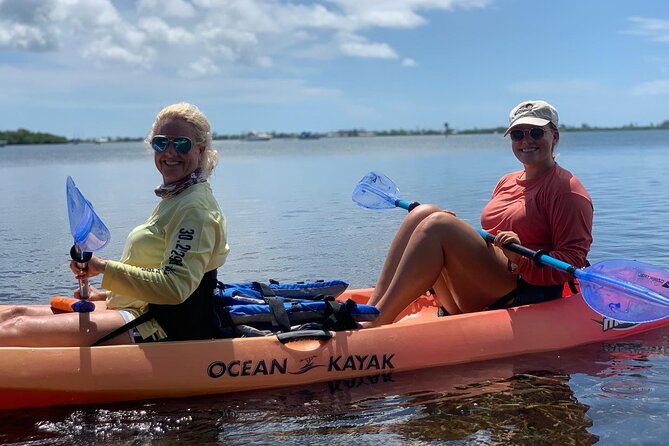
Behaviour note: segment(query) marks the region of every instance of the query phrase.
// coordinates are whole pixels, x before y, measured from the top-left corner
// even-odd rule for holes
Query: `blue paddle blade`
[[[108,243],[111,237],[108,229],[94,211],[92,205],[83,195],[76,186],[72,178],[68,176],[66,186],[68,214],[70,228],[75,244],[79,247],[82,252],[93,252],[102,248]]]
[[[643,323],[663,319],[669,316],[669,271],[659,267],[631,260],[613,259],[600,262],[583,270],[578,270],[575,275],[579,280],[583,297],[586,302],[594,311],[621,322]]]
[[[362,178],[354,190],[352,196],[352,200],[360,206],[371,209],[387,209],[396,207],[398,198],[399,190],[393,181],[383,174],[376,172],[370,172]]]

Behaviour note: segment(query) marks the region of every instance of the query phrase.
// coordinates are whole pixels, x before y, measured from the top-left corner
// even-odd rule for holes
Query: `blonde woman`
[[[123,344],[164,340],[203,339],[215,337],[212,296],[216,280],[216,269],[224,264],[228,251],[226,221],[207,181],[217,164],[218,154],[212,147],[211,126],[205,115],[195,105],[181,103],[167,106],[158,113],[146,141],[153,150],[155,166],[162,176],[163,182],[154,190],[160,201],[147,220],[129,233],[120,262],[93,256],[83,272],[73,260],[70,266],[77,278],[88,278],[102,274],[102,289],[90,289],[90,299],[96,302],[96,310],[90,313],[87,321],[75,313],[55,314],[49,306],[16,307],[0,314],[0,345],[23,346],[87,346],[105,336],[104,344]]]

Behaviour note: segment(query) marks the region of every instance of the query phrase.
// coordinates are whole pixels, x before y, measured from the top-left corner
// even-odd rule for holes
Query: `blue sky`
[[[544,99],[556,105],[563,124],[607,126],[659,123],[669,119],[669,0],[572,0],[550,1],[524,0],[342,0],[320,1],[237,0],[0,0],[0,131],[20,128],[82,138],[105,136],[145,136],[158,109],[172,102],[187,101],[198,105],[210,119],[216,133],[229,134],[253,130],[293,132],[364,128],[369,130],[430,128],[441,129],[446,121],[455,129],[505,125],[509,110],[523,99]]]

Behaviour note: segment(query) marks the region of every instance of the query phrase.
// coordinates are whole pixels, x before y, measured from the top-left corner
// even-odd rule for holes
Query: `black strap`
[[[573,278],[567,282],[569,285],[570,291],[574,294],[578,294],[580,291],[579,287],[577,284],[577,279]],[[590,262],[586,259],[585,263],[585,267],[587,267],[591,266]]]
[[[104,336],[95,341],[91,346],[98,346],[107,341],[117,336],[122,334],[135,327],[153,318],[153,316],[149,311],[128,322],[121,326]]]
[[[215,305],[214,321],[216,332],[216,337],[219,338],[242,337],[242,333],[239,328],[234,322],[227,308],[223,305]]]
[[[260,292],[261,293],[263,297],[274,297],[275,295],[274,291],[266,284],[261,282],[252,282],[253,288]]]
[[[289,317],[281,300],[274,297],[266,297],[265,299],[269,306],[270,312],[272,319],[272,325],[279,327],[280,330],[284,332],[289,332],[291,329],[291,325]]]
[[[341,302],[333,300],[326,301],[326,308],[325,319],[323,325],[324,329],[339,330],[345,330],[359,328],[357,323],[351,314],[352,309],[357,305],[352,299],[349,299],[345,302]]]

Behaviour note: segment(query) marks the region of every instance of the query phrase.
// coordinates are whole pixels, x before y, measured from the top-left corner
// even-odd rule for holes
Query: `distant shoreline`
[[[477,128],[461,130],[447,128],[446,130],[431,130],[427,129],[413,130],[393,130],[371,131],[360,129],[342,130],[330,132],[308,132],[309,137],[304,137],[306,132],[298,133],[266,132],[267,139],[313,139],[337,137],[365,137],[404,136],[429,136],[441,135],[447,137],[451,135],[471,135],[502,134],[506,131],[506,127],[497,127],[493,128]],[[142,142],[144,137],[103,137],[80,139],[81,138],[69,139],[62,136],[39,132],[33,132],[23,129],[15,131],[0,131],[0,147],[7,145],[63,144],[93,143],[98,144],[113,142]],[[629,125],[618,127],[592,127],[585,124],[579,127],[561,126],[559,131],[566,132],[634,131],[641,130],[669,130],[669,121],[665,121],[661,124],[645,126]],[[248,133],[240,134],[219,134],[214,131],[213,140],[251,140]]]

